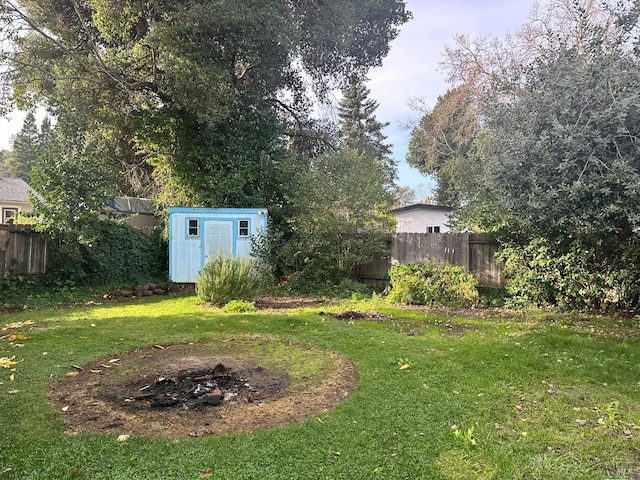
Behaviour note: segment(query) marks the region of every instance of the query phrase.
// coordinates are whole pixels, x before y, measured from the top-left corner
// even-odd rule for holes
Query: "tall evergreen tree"
[[[28,182],[31,169],[35,163],[37,158],[39,141],[39,134],[34,114],[30,112],[25,117],[22,129],[17,133],[13,139],[13,155],[9,156],[5,162],[5,168],[6,172],[9,176],[22,179]]]
[[[7,160],[8,156],[11,152],[4,150],[0,150],[0,176],[8,176],[8,173],[6,168],[5,163]]]
[[[47,115],[43,120],[40,127],[40,132],[38,138],[38,146],[41,148],[46,148],[52,142],[54,134],[53,124],[52,126],[51,120]]]
[[[397,165],[391,157],[391,147],[386,141],[386,137],[382,131],[389,123],[383,123],[377,120],[375,112],[380,104],[370,97],[370,91],[360,77],[352,76],[348,85],[343,92],[343,97],[338,107],[338,113],[341,123],[342,147],[355,150],[366,159],[376,163],[383,168],[385,176],[385,183],[387,187],[393,186],[396,176]]]

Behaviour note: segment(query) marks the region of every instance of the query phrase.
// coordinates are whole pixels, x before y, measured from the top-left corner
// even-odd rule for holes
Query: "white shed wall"
[[[267,209],[219,209],[176,207],[170,207],[169,212],[169,276],[172,281],[179,283],[194,283],[208,259],[219,253],[239,258],[249,256],[251,252],[250,238],[262,230],[266,232],[267,224]]]

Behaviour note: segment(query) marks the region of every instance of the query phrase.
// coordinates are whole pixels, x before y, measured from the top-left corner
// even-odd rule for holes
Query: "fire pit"
[[[240,374],[226,367],[222,363],[218,363],[214,368],[182,372],[174,378],[161,376],[151,383],[140,388],[137,394],[119,399],[117,393],[111,392],[104,397],[109,400],[123,401],[129,410],[138,410],[142,408],[179,408],[185,410],[194,410],[226,404],[234,404],[250,403],[263,400],[285,390],[289,387],[290,382],[287,375],[266,375],[272,379],[268,385],[264,385],[265,369],[258,367],[246,370]],[[252,382],[252,377],[257,379],[256,387]]]
[[[100,359],[85,365],[75,365],[64,378],[52,385],[48,395],[51,405],[63,415],[69,427],[66,433],[73,435],[85,429],[106,433],[177,437],[251,431],[303,420],[334,407],[354,391],[359,379],[356,368],[348,359],[334,353],[257,338],[165,345],[155,345]],[[300,365],[312,365],[304,374],[300,374]]]

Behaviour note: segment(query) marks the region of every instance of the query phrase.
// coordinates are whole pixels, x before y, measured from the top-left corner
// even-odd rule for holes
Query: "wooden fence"
[[[500,284],[501,267],[494,258],[498,245],[485,234],[464,233],[454,234],[424,233],[400,233],[395,235],[389,244],[387,258],[379,259],[371,264],[361,267],[360,276],[365,281],[381,281],[387,278],[388,271],[393,263],[402,263],[425,262],[433,260],[439,263],[447,262],[451,264],[461,266],[468,272],[473,273],[483,286],[496,286]]]
[[[47,241],[45,236],[33,230],[32,226],[26,225],[8,225],[2,224],[0,227],[0,273],[38,275],[46,273],[48,256]]]
[[[483,286],[496,286],[500,284],[501,267],[494,258],[498,246],[485,234],[462,233],[458,234],[425,234],[402,233],[394,236],[389,243],[386,258],[379,259],[371,264],[361,267],[360,278],[367,281],[381,281],[386,280],[391,263],[401,263],[424,262],[431,260],[441,263],[446,262],[464,267],[466,271],[473,273]],[[24,274],[37,275],[46,273],[47,268],[48,252],[46,237],[34,231],[32,227],[27,225],[0,225],[0,273]]]

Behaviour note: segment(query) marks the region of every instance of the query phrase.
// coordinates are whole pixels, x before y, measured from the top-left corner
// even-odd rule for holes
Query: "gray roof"
[[[153,200],[143,198],[131,197],[117,197],[107,203],[108,206],[119,212],[133,214],[137,213],[140,214],[147,214],[152,215],[156,213],[156,211]]]
[[[390,211],[397,213],[414,210],[440,211],[443,212],[453,212],[455,209],[452,207],[430,204],[415,204],[393,209]]]
[[[26,203],[30,202],[29,196],[29,192],[33,192],[30,186],[23,180],[18,178],[0,177],[0,201],[8,201]]]

